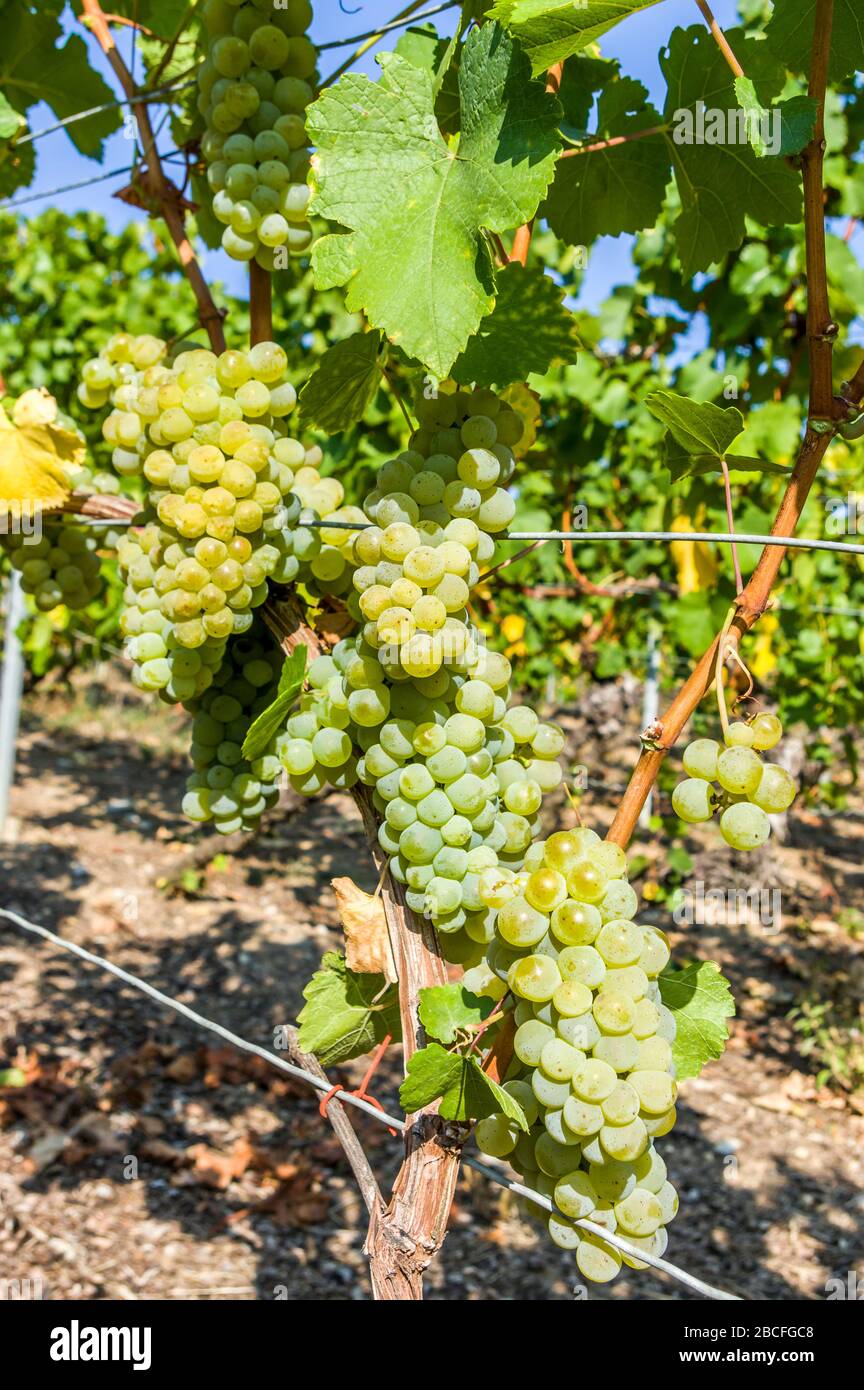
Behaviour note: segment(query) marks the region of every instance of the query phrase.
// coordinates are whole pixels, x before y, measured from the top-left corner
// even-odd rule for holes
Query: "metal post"
[[[647,729],[656,722],[659,712],[659,675],[660,653],[659,641],[660,629],[658,623],[652,619],[648,628],[646,652],[646,673],[642,712],[642,729]],[[639,817],[639,826],[647,829],[652,813],[653,791],[648,795]]]
[[[24,670],[23,650],[16,632],[26,614],[21,578],[17,570],[12,570],[7,593],[3,667],[0,682],[0,839],[4,834],[8,812],[10,792],[14,774],[16,745],[19,723]]]

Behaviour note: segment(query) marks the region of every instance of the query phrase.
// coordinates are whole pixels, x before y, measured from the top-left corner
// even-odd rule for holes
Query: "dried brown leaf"
[[[332,879],[332,886],[336,897],[337,909],[345,931],[347,965],[350,970],[360,973],[383,974],[388,983],[396,983],[397,977],[383,903],[380,896],[370,895],[356,885],[350,877]]]

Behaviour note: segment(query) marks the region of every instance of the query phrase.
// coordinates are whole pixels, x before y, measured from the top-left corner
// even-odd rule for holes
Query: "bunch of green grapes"
[[[679,1203],[653,1142],[674,1126],[676,1091],[671,1045],[675,1037],[675,1018],[661,1002],[658,977],[670,958],[664,934],[634,921],[639,899],[627,879],[624,851],[587,829],[576,829],[533,844],[518,875],[491,870],[480,875],[479,896],[497,913],[495,934],[484,963],[467,977],[496,998],[506,989],[516,998],[514,1051],[522,1071],[504,1084],[522,1107],[531,1129],[526,1134],[502,1113],[479,1122],[475,1137],[482,1152],[507,1159],[529,1188],[553,1200],[558,1212],[544,1215],[552,1240],[575,1253],[578,1269],[587,1280],[606,1283],[625,1263],[637,1268],[645,1265],[573,1223],[585,1218],[625,1237],[636,1248],[660,1256],[668,1243],[665,1229]]]
[[[311,796],[327,781],[347,786],[358,779],[369,788],[380,819],[379,842],[389,857],[392,875],[405,886],[407,905],[436,923],[447,959],[476,965],[494,933],[494,916],[480,897],[479,882],[484,871],[517,871],[538,829],[542,797],[560,784],[564,733],[526,706],[511,704],[509,661],[485,647],[466,610],[471,588],[494,553],[494,537],[512,520],[514,505],[503,485],[513,475],[513,447],[523,433],[520,418],[493,393],[452,391],[419,405],[420,427],[412,437],[410,449],[382,468],[364,510],[375,524],[354,534],[349,609],[364,625],[309,668],[310,691],[277,750],[296,790]],[[307,534],[313,546],[318,538],[346,556],[339,531],[310,527]],[[332,502],[342,499],[338,483],[328,479],[301,498],[320,510],[321,494],[334,487]]]
[[[81,526],[43,522],[42,535],[0,534],[0,543],[8,555],[11,567],[20,572],[24,592],[32,596],[36,607],[41,612],[47,612],[62,604],[72,610],[82,610],[102,593],[99,558],[96,552],[97,543],[94,536]]]
[[[165,690],[169,698],[183,700],[201,692],[229,637],[249,631],[254,610],[267,598],[269,580],[288,583],[304,570],[291,548],[290,529],[301,513],[301,501],[291,492],[296,469],[312,469],[303,444],[288,435],[286,420],[297,400],[293,386],[285,379],[286,355],[275,343],[260,343],[246,353],[230,350],[218,355],[203,349],[183,350],[170,365],[160,359],[143,369],[124,372],[112,395],[113,409],[103,424],[103,435],[113,447],[112,465],[123,476],[143,475],[147,485],[145,519],[154,524],[122,548],[121,556],[127,588],[126,633],[135,641],[129,652],[137,664],[135,679],[146,688]],[[116,339],[105,350],[109,362],[118,355]],[[118,349],[125,356],[132,348],[123,342]]]
[[[307,250],[313,236],[306,215],[311,193],[306,181],[309,161],[304,111],[315,96],[317,52],[305,32],[313,17],[310,0],[290,0],[276,8],[267,0],[236,4],[234,0],[206,0],[203,11],[208,53],[198,72],[199,108],[207,125],[202,144],[214,215],[225,227],[221,244],[230,257],[243,261],[254,259],[269,272],[280,265],[279,253],[297,255]]]
[[[249,634],[229,642],[207,691],[191,704],[194,715],[190,755],[195,772],[189,777],[182,807],[184,814],[195,823],[213,822],[218,833],[257,829],[262,814],[278,801],[282,766],[272,748],[251,763],[243,757],[242,746],[253,721],[275,698],[284,656],[258,619]]]
[[[761,847],[770,836],[769,814],[785,812],[795,799],[796,785],[790,774],[779,765],[763,762],[759,754],[775,747],[783,733],[781,721],[772,713],[760,713],[749,722],[737,721],[728,726],[724,747],[714,740],[702,737],[693,741],[684,750],[683,764],[687,777],[674,788],[672,802],[676,814],[686,823],[700,823],[720,814],[720,831],[725,841],[734,849],[748,851]]]

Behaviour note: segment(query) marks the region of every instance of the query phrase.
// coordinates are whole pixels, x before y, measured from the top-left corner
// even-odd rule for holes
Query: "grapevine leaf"
[[[800,95],[766,109],[761,103],[752,80],[746,77],[737,77],[734,84],[736,96],[741,107],[748,114],[748,132],[751,145],[759,158],[768,154],[786,156],[800,152],[812,137],[817,111],[817,104],[812,98]],[[766,142],[766,136],[771,142],[771,148]]]
[[[590,245],[598,236],[634,232],[652,225],[661,211],[669,172],[669,156],[665,137],[661,134],[560,159],[543,211],[555,233],[570,245]],[[598,130],[588,144],[629,135],[661,125],[660,115],[647,101],[647,90],[640,82],[623,77],[603,88],[598,101]]]
[[[22,113],[37,100],[44,100],[61,120],[82,110],[113,102],[114,93],[89,63],[87,46],[79,35],[71,35],[61,46],[58,42],[64,32],[57,16],[46,12],[34,14],[28,5],[16,1],[3,12],[3,50],[0,59],[0,84],[9,103]],[[101,158],[104,138],[122,124],[120,108],[112,104],[109,109],[67,126],[67,133],[79,151],[92,158]]]
[[[405,351],[443,378],[494,301],[494,277],[481,228],[502,232],[532,218],[552,177],[558,148],[558,104],[531,75],[526,58],[498,25],[485,25],[471,32],[462,51],[459,69],[461,127],[458,148],[451,148],[440,134],[434,112],[432,75],[402,57],[390,57],[377,84],[356,73],[345,77],[307,109],[307,128],[316,147],[314,211],[350,230],[320,239],[312,254],[318,288],[347,284],[348,311],[361,311]]]
[[[728,980],[722,975],[716,963],[702,960],[680,970],[668,969],[659,976],[662,1001],[675,1017],[677,1028],[676,1038],[672,1046],[676,1074],[679,1080],[698,1076],[704,1064],[721,1056],[729,1036],[726,1020],[735,1015],[735,1006]]]
[[[0,90],[0,139],[8,139],[26,123],[23,116],[10,105],[4,94]]]
[[[593,43],[605,33],[631,14],[656,4],[658,0],[575,0],[497,0],[489,12],[489,18],[500,20],[519,41],[529,56],[535,73],[541,72]]]
[[[395,46],[395,53],[429,72],[438,88],[435,98],[435,113],[442,131],[447,134],[459,129],[459,102],[458,71],[452,60],[445,68],[449,46],[447,39],[440,36],[432,24],[409,28],[399,39]],[[381,55],[382,66],[389,55]]]
[[[477,1059],[449,1052],[436,1041],[412,1055],[408,1064],[407,1075],[400,1089],[400,1102],[407,1113],[414,1113],[441,1097],[439,1112],[443,1119],[461,1121],[477,1120],[496,1113],[504,1113],[527,1132],[529,1127],[523,1111],[513,1097],[483,1072]]]
[[[645,403],[650,412],[667,427],[676,442],[685,451],[693,456],[710,455],[716,459],[725,455],[727,449],[744,428],[743,416],[735,406],[721,408],[709,402],[698,402],[670,391],[660,390],[647,395]]]
[[[71,492],[70,471],[82,465],[86,446],[81,436],[52,423],[23,425],[19,429],[8,417],[0,404],[0,511],[19,515],[23,512],[31,515],[44,509],[54,509],[62,505]]]
[[[780,159],[759,159],[747,139],[747,113],[739,107],[731,72],[708,30],[701,26],[673,30],[668,47],[659,54],[668,89],[664,118],[672,130],[668,143],[682,209],[673,226],[684,277],[706,269],[742,243],[747,216],[770,227],[797,221],[801,214],[801,190],[799,177]],[[753,82],[759,102],[765,106],[782,88],[783,76],[764,44],[747,38],[742,30],[729,30],[728,35],[732,47]]]
[[[298,1017],[300,1047],[318,1057],[323,1066],[334,1065],[369,1052],[389,1033],[396,1042],[401,1038],[398,996],[395,986],[387,986],[381,975],[355,973],[349,970],[343,956],[329,951],[323,957],[320,968],[305,987],[303,995],[306,1002]]]
[[[460,1030],[477,1027],[495,1008],[494,1002],[491,998],[475,996],[458,981],[444,985],[421,989],[419,997],[419,1019],[428,1035],[445,1043],[452,1043]]]
[[[380,332],[359,332],[333,345],[324,355],[299,394],[300,415],[304,424],[317,426],[331,435],[344,430],[362,419],[380,384],[382,373],[380,354],[382,339]]]
[[[477,331],[453,366],[451,376],[461,384],[475,383],[482,386],[503,385],[524,380],[532,373],[545,374],[555,361],[575,362],[578,339],[574,318],[562,303],[563,292],[538,266],[526,270],[516,261],[497,273],[495,308],[481,322]],[[531,324],[531,333],[526,333],[526,322]]]
[[[780,140],[778,154],[784,157],[798,153],[805,148],[813,136],[818,107],[814,99],[804,95],[798,95],[776,104],[771,110],[780,113]]]
[[[263,755],[273,739],[283,726],[286,717],[302,686],[306,668],[307,648],[301,644],[297,646],[284,661],[276,696],[273,701],[255,720],[247,732],[242,749],[244,758],[251,761]]]
[[[35,172],[35,142],[29,142],[22,145],[14,142],[0,144],[0,198],[6,199],[19,188],[26,187],[32,182]]]
[[[775,1],[772,16],[766,30],[765,43],[793,72],[809,73],[811,61],[816,0],[783,0],[782,4]],[[829,62],[829,79],[834,84],[855,71],[864,69],[864,15],[859,0],[834,0],[831,46]]]

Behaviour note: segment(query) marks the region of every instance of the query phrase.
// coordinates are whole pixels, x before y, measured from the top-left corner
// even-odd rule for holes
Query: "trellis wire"
[[[197,78],[185,82],[171,84],[131,97],[118,98],[76,113],[47,127],[34,132],[30,132],[18,138],[14,143],[18,145],[29,143],[85,119],[118,107],[142,105],[159,100],[163,95],[182,91],[196,85]]]
[[[496,542],[509,541],[569,542],[622,541],[638,540],[671,542],[678,541],[714,542],[725,544],[750,544],[809,550],[817,550],[864,555],[864,545],[845,542],[827,541],[795,536],[789,537],[748,533],[726,533],[666,531],[581,531],[510,531],[505,535],[494,535]],[[374,528],[375,522],[353,522],[331,521],[325,520],[300,520],[296,525],[311,529],[340,529],[354,531]]]
[[[365,41],[399,28],[411,26],[422,20],[456,6],[461,0],[446,0],[446,2],[436,5],[412,15],[387,23],[365,33],[342,39],[328,41],[317,45],[318,51],[322,51]]]
[[[120,175],[129,176],[134,173],[137,164],[133,163],[128,166],[124,165],[102,174],[96,175],[84,180],[32,194],[10,201],[0,202],[0,212],[9,210],[42,199],[82,189],[94,184],[102,182]],[[158,158],[163,162],[176,159],[183,152],[177,151],[172,151],[163,155],[159,153]]]
[[[282,1071],[322,1092],[330,1091],[329,1083],[267,1050],[242,1038],[120,967],[8,909],[0,908],[0,917],[104,970],[181,1016],[224,1039],[240,1050],[257,1056]],[[586,1219],[576,1219],[573,1224],[592,1233],[631,1257],[659,1270],[705,1296],[720,1301],[741,1301],[739,1297],[710,1285],[662,1258],[637,1249],[615,1233]],[[550,1199],[525,1187],[470,1155],[465,1155],[462,1161],[495,1183],[524,1197],[552,1213],[557,1210]],[[349,1092],[339,1090],[334,1094],[341,1103],[353,1105],[379,1122],[402,1132],[408,1127],[401,1117],[389,1115]]]

